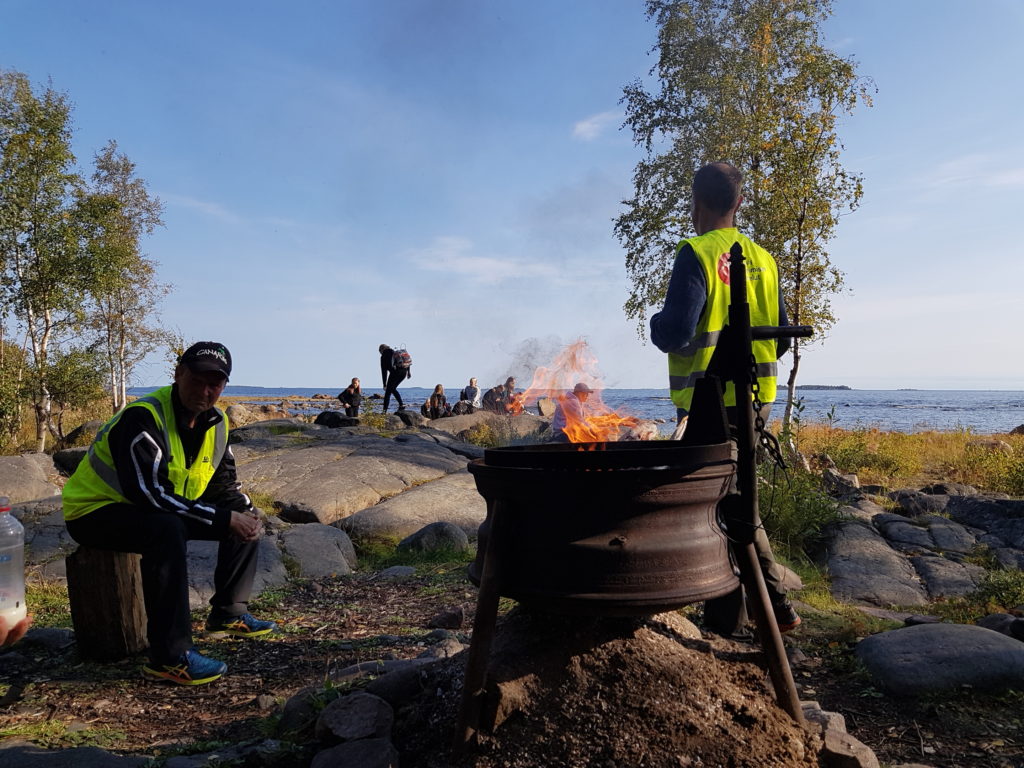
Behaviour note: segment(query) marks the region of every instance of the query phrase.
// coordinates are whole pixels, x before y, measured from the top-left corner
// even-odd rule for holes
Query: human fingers
[[[3,645],[12,645],[18,642],[26,634],[32,623],[32,615],[27,615],[22,619],[9,631]]]

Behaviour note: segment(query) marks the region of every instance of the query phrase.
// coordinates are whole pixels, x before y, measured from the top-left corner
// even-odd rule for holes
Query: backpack
[[[394,350],[392,357],[392,366],[397,369],[399,368],[407,370],[411,367],[412,361],[410,353],[403,348]]]

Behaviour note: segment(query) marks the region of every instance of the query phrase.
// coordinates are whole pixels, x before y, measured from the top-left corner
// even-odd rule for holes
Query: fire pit
[[[728,555],[728,543],[716,521],[716,505],[725,493],[734,470],[729,443],[692,447],[675,441],[551,444],[488,449],[483,460],[472,461],[469,467],[489,511],[481,527],[477,558],[470,568],[470,578],[478,585],[483,578],[486,553],[497,592],[532,607],[580,614],[618,616],[655,614],[729,593],[739,585]],[[492,548],[487,543],[498,531]]]

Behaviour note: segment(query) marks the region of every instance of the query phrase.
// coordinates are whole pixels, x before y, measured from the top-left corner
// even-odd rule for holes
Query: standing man
[[[734,243],[741,243],[747,266],[747,289],[752,327],[788,325],[775,262],[770,254],[736,229],[735,217],[742,200],[742,175],[729,163],[719,162],[701,167],[693,178],[691,219],[697,236],[679,243],[663,310],[650,318],[651,341],[668,356],[670,391],[680,423],[688,417],[696,383],[711,367],[719,338],[727,323],[730,300],[729,275],[729,250]],[[780,631],[793,630],[801,621],[786,596],[785,570],[775,562],[767,536],[757,519],[754,542]],[[705,603],[705,625],[718,634],[731,635],[740,630],[746,619],[741,587],[731,594]],[[761,402],[770,407],[776,396],[776,359],[789,348],[789,340],[766,339],[753,342]],[[725,390],[725,405],[731,431],[736,434],[736,395],[730,381]],[[736,504],[739,499],[734,481],[721,505]],[[760,413],[767,418],[764,407]]]
[[[394,396],[398,404],[398,411],[404,410],[404,403],[397,389],[398,385],[407,378],[411,378],[411,357],[405,349],[395,350],[385,344],[380,344],[379,349],[381,357],[380,361],[382,376],[382,385],[384,389],[383,413],[387,413],[391,397]]]
[[[247,610],[257,563],[257,551],[262,525],[247,496],[239,491],[234,460],[227,443],[228,425],[226,414],[215,406],[231,372],[231,355],[221,343],[197,342],[183,353],[174,372],[174,383],[127,405],[101,428],[89,450],[63,489],[63,511],[69,533],[79,543],[93,548],[140,553],[150,662],[142,667],[144,676],[187,685],[207,684],[225,674],[225,663],[201,655],[192,645],[186,556],[189,539],[220,541],[211,608],[206,627],[208,636],[265,637],[276,627],[273,622],[256,619]]]
[[[584,421],[586,417],[584,406],[593,390],[584,383],[580,382],[574,386],[572,391],[566,392],[557,399],[555,411],[551,425],[552,435],[551,442],[566,443],[572,442],[564,430],[569,422],[576,424]]]

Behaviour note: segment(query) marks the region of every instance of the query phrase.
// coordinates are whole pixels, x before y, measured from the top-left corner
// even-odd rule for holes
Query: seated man
[[[267,636],[277,625],[254,618],[247,610],[257,563],[258,540],[263,526],[247,497],[239,491],[233,457],[227,444],[228,426],[226,414],[215,406],[231,373],[231,354],[218,342],[198,342],[183,353],[175,370],[173,383],[129,404],[104,425],[63,491],[64,516],[69,533],[79,544],[98,549],[140,553],[150,662],[142,667],[144,676],[193,686],[218,679],[228,669],[224,663],[201,655],[192,644],[186,556],[189,539],[220,541],[207,634],[250,638]]]
[[[572,442],[565,430],[570,423],[579,423],[586,419],[585,404],[593,390],[584,383],[580,382],[575,385],[573,390],[565,393],[557,399],[555,410],[551,427],[552,433],[551,442],[567,443]]]

